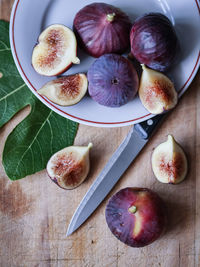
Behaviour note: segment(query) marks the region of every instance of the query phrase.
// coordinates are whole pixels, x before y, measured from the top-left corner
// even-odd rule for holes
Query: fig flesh
[[[139,82],[137,73],[135,69],[131,63],[125,58],[119,55],[115,54],[106,54],[97,59],[90,67],[87,75],[89,84],[88,89],[90,96],[97,102],[102,105],[110,107],[118,107],[125,104],[134,98],[138,90]]]
[[[106,207],[106,221],[110,230],[119,240],[128,245],[132,247],[142,247],[147,245],[151,243],[157,239],[162,234],[165,229],[166,223],[166,213],[165,206],[161,198],[154,192],[149,189],[145,188],[124,188],[111,197]]]
[[[158,180],[163,183],[177,184],[184,180],[186,176],[188,167],[186,155],[180,145],[177,143],[172,135],[168,135],[168,139],[166,142],[162,143],[156,147],[152,155],[152,168],[155,175]]]
[[[177,53],[179,45],[178,39],[174,28],[172,24],[168,18],[164,15],[159,13],[149,13],[137,19],[134,23],[132,27],[130,37],[131,47],[131,51],[134,56],[140,63],[144,64],[153,69],[163,72],[167,70],[171,67],[175,60]]]
[[[111,53],[117,53],[121,54],[127,50],[129,46],[129,35],[131,27],[131,23],[128,16],[118,8],[108,4],[104,3],[93,3],[88,5],[83,8],[76,14],[73,25],[76,35],[78,39],[87,53],[94,57],[99,57],[104,54]]]
[[[52,156],[48,162],[47,167],[47,172],[52,181],[53,181],[60,187],[64,189],[71,189],[75,188],[81,184],[86,178],[89,172],[90,166],[89,155],[89,151],[93,144],[89,143],[87,147],[83,146],[73,146],[67,147],[59,151]]]
[[[39,74],[47,76],[51,76],[58,75],[70,68],[72,64],[79,64],[80,62],[76,55],[77,51],[77,44],[75,35],[72,30],[67,27],[63,25],[57,24],[53,24],[44,30],[39,36],[38,43],[33,50],[32,57],[32,64],[34,68]]]
[[[44,96],[46,97],[53,102],[59,105],[66,106],[73,105],[77,103],[83,98],[87,91],[88,84],[86,75],[84,74],[73,74],[75,75],[64,76],[49,82],[42,87],[38,92],[39,94]]]
[[[143,71],[142,73],[139,90],[139,96],[142,103],[147,110],[153,114],[159,114],[165,111],[167,111],[175,107],[176,105],[178,100],[178,96],[173,84],[171,80],[165,75],[164,74],[154,70],[148,68],[144,65],[142,64]]]

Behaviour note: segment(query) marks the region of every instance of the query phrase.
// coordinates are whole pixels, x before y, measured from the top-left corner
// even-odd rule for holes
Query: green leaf
[[[10,120],[17,112],[27,105],[31,105],[31,113],[20,123],[16,127],[9,135],[6,141],[3,153],[3,165],[8,177],[12,180],[16,180],[41,170],[45,168],[48,161],[52,154],[65,147],[73,144],[76,135],[78,124],[67,119],[57,114],[41,103],[31,92],[24,83],[17,70],[11,54],[9,42],[9,23],[0,20],[0,29],[1,33],[0,38],[0,72],[3,76],[0,79],[0,127]]]
[[[10,120],[18,111],[29,104],[29,100],[32,95],[31,91],[27,87],[20,76],[15,65],[11,52],[10,48],[9,39],[9,23],[4,21],[0,21],[0,67],[0,76],[2,76],[0,79],[0,127]]]

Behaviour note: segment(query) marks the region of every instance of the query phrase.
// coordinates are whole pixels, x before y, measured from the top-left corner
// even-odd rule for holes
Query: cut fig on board
[[[42,88],[38,90],[38,93],[46,97],[53,102],[59,105],[64,106],[68,106],[73,105],[77,103],[83,98],[87,91],[88,83],[87,78],[85,74],[73,74],[75,75],[64,76],[49,82],[42,87]]]
[[[80,185],[86,178],[89,172],[90,167],[89,152],[90,148],[92,147],[92,143],[89,143],[88,146],[73,146],[67,147],[59,151],[52,156],[48,162],[47,167],[47,172],[52,181],[53,181],[60,187],[64,189],[72,189]]]
[[[144,65],[142,64],[143,71],[142,74],[140,82],[139,91],[139,96],[142,103],[147,110],[153,114],[159,114],[165,111],[167,111],[175,107],[177,103],[178,99],[178,96],[173,84],[171,80],[165,75],[164,74],[154,70],[148,68]]]
[[[75,35],[72,30],[67,27],[63,25],[57,24],[53,24],[44,30],[39,36],[38,43],[33,50],[32,57],[32,64],[34,68],[39,74],[47,76],[53,76],[58,75],[70,68],[72,64],[79,64],[80,62],[77,56],[77,43]]]
[[[184,180],[186,176],[188,168],[187,159],[185,154],[183,150],[179,144],[177,143],[172,135],[168,135],[168,139],[166,142],[162,143],[156,147],[152,155],[152,168],[155,175],[158,180],[163,183],[177,184]]]

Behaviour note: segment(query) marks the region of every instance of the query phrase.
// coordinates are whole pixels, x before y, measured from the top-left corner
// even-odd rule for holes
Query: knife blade
[[[112,156],[108,162],[99,175],[93,183],[87,192],[77,208],[70,222],[66,235],[69,236],[82,225],[100,204],[118,181],[122,175],[132,162],[137,156],[148,141],[149,138],[155,128],[160,122],[163,118],[164,115],[158,115],[153,118],[141,123],[139,123],[133,126],[126,137]]]

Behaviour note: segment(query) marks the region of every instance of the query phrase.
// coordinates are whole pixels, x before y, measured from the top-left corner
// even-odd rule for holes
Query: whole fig
[[[90,96],[97,102],[102,105],[110,107],[118,107],[125,104],[130,100],[134,98],[138,90],[139,82],[137,73],[135,69],[131,63],[124,57],[116,54],[106,54],[97,59],[90,67],[87,75],[89,84],[88,89]]]
[[[162,199],[158,195],[158,194],[151,190],[146,188],[129,188],[131,187],[122,189],[112,196],[107,204],[105,213],[106,217],[106,221],[109,228],[116,238],[127,245],[133,247],[141,247],[146,246],[158,239],[164,231],[166,227],[167,219],[167,213],[165,205]]]
[[[134,23],[132,27],[130,36],[131,48],[131,52],[136,59],[141,63],[146,65],[151,68],[163,72],[169,69],[173,63],[176,57],[179,45],[178,39],[174,28],[171,22],[165,15],[158,13],[149,13],[137,19]]]
[[[117,53],[121,54],[127,50],[130,45],[129,42],[129,36],[131,27],[131,23],[128,16],[122,11],[120,9],[108,4],[104,3],[93,3],[88,5],[83,8],[76,14],[73,25],[74,30],[79,41],[87,53],[94,57],[99,57],[104,54],[109,53]]]

